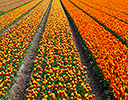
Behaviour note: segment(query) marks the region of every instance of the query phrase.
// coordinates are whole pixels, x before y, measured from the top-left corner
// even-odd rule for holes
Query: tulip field
[[[1,0],[0,3],[0,10],[2,13],[1,14],[13,9],[17,8],[18,7],[31,1],[33,0]]]
[[[114,37],[109,31],[105,30],[103,26],[99,24],[87,14],[82,11],[87,8],[88,7],[84,7],[80,6],[81,3],[74,2],[74,1],[72,2],[68,0],[62,0],[62,2],[65,8],[74,22],[79,32],[79,37],[80,35],[83,45],[83,47],[87,50],[89,49],[90,54],[92,59],[93,59],[92,64],[98,67],[101,72],[102,73],[104,78],[102,79],[106,82],[102,82],[106,85],[112,89],[108,90],[112,92],[109,93],[113,94],[114,97],[120,100],[127,100],[128,98],[128,50],[127,45],[126,45],[119,41],[119,39]],[[93,11],[95,10],[86,10],[89,12]],[[128,36],[126,31],[125,37],[126,36]],[[99,75],[99,78],[102,78],[101,75]],[[83,10],[81,10],[82,8]],[[97,73],[98,75],[98,72]]]
[[[16,87],[15,84],[20,76],[18,76],[19,71],[22,65],[28,56],[31,50],[32,44],[37,34],[40,34],[41,38],[38,43],[38,48],[35,48],[35,55],[34,59],[31,59],[31,66],[29,70],[30,76],[26,83],[26,88],[23,94],[21,94],[24,100],[98,100],[96,96],[99,96],[92,91],[96,89],[91,87],[90,83],[91,84],[87,70],[88,71],[89,67],[93,69],[92,77],[94,74],[95,79],[98,83],[97,87],[105,92],[104,93],[106,96],[108,98],[103,100],[128,100],[128,5],[128,1],[124,0],[1,0],[0,3],[0,100],[15,100],[9,96],[13,91],[12,87]],[[80,42],[82,49],[85,53],[85,57],[90,65],[91,66],[87,66],[83,65],[82,59],[77,46],[77,42]],[[79,40],[76,42],[73,34],[76,34]],[[43,31],[39,33],[41,27]],[[15,96],[16,100],[19,100],[19,98]],[[20,87],[22,88],[22,84]]]

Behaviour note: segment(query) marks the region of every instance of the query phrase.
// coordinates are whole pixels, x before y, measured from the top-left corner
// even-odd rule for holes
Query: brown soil
[[[31,43],[31,45],[29,49],[29,53],[27,53],[25,58],[24,61],[23,61],[21,66],[17,74],[19,74],[17,75],[21,77],[17,77],[16,82],[12,87],[11,91],[8,95],[8,97],[10,97],[12,98],[8,100],[22,100],[26,97],[25,96],[26,91],[25,91],[28,86],[29,86],[29,82],[32,70],[31,72],[30,67],[34,66],[33,65],[33,61],[36,56],[37,51],[39,44],[39,43],[41,39],[42,34],[45,27],[45,23],[47,19],[50,8],[50,6],[45,16],[44,17],[43,21],[41,25],[41,26],[36,34],[36,35]]]

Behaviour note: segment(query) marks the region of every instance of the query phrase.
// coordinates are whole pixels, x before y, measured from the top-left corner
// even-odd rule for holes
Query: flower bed
[[[92,99],[95,95],[94,96],[91,92],[92,90],[87,82],[87,77],[86,66],[82,66],[80,60],[80,55],[79,55],[75,46],[70,28],[66,17],[59,1],[60,0],[53,0],[51,8],[46,24],[45,30],[43,34],[42,35],[42,39],[41,39],[38,51],[36,58],[33,62],[34,64],[33,71],[29,85],[30,85],[28,89],[26,89],[27,94],[26,96],[27,100],[34,99],[41,100],[54,100],[52,99],[59,100],[87,100]]]
[[[88,14],[93,18],[99,23],[101,23],[100,25],[104,26],[107,30],[108,30],[114,35],[118,38],[122,38],[122,42],[126,44],[128,48],[128,27],[127,29],[128,25],[128,24],[125,24],[127,23],[121,21],[120,19],[116,19],[116,18],[107,14],[96,9],[86,5],[86,4],[79,2],[81,1],[75,0],[69,0]]]
[[[0,2],[0,11],[7,12],[10,10],[14,9],[21,6],[22,5],[24,5],[31,2],[33,0],[21,0],[23,1],[19,0],[1,0],[4,2]]]
[[[25,5],[20,7],[5,14],[1,16],[0,17],[0,31],[9,25],[17,19],[22,16],[26,13],[27,13],[38,5],[42,0],[35,0]]]
[[[15,25],[10,28],[5,34],[2,34],[2,37],[0,37],[0,72],[0,98],[3,100],[7,95],[10,90],[11,87],[14,82],[15,79],[17,75],[17,72],[20,66],[21,62],[25,55],[26,51],[29,47],[32,40],[42,20],[46,10],[50,1],[51,0],[45,0],[41,3],[25,16]]]
[[[125,15],[124,11],[123,13],[121,9],[125,9],[126,7],[125,5],[124,7],[123,3],[122,4],[122,5],[119,5],[115,2],[117,1],[118,3],[121,2],[124,2],[122,1],[117,0],[111,1],[113,2],[109,1],[109,2],[111,2],[109,3],[105,2],[107,3],[102,2],[102,0],[97,0],[90,2],[90,0],[85,0],[87,1],[82,0],[78,0],[81,2],[91,7],[100,11],[109,15],[117,18],[120,19],[120,20],[125,22],[128,23],[128,18],[126,13]],[[117,11],[116,9],[116,5],[117,6],[119,7]],[[106,1],[108,0],[104,0]],[[112,3],[111,5],[110,3]],[[95,3],[96,2],[98,3]],[[113,8],[112,6],[113,5]]]
[[[81,40],[81,43],[86,51],[89,53],[88,56],[88,58],[93,62],[91,62],[94,67],[95,65],[95,73],[101,81],[100,82],[104,84],[104,88],[108,89],[109,94],[115,98],[119,99],[120,100],[127,100],[128,95],[127,90],[128,90],[127,83],[128,82],[127,78],[128,74],[127,75],[128,69],[128,48],[117,39],[110,33],[104,29],[104,28],[94,21],[94,20],[84,13],[70,2],[67,0],[61,0],[66,11],[71,20],[74,22],[74,26],[78,27],[77,28],[76,31],[78,31],[78,34]]]

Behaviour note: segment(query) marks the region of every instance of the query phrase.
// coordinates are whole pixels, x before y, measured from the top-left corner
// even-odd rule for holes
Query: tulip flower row
[[[90,0],[85,0],[87,1],[83,0],[78,0],[81,2],[96,9],[102,12],[106,13],[119,19],[128,23],[128,18],[126,14],[122,12],[112,9],[107,8],[103,6],[95,4],[95,3],[90,2]],[[100,2],[103,0],[98,1]],[[115,3],[115,5],[116,5],[116,4]],[[123,7],[124,7],[124,6],[123,5]]]
[[[112,1],[108,0],[95,0],[91,1],[91,0],[89,1],[92,2],[98,5],[103,6],[106,8],[108,8],[112,10],[113,10],[126,14],[128,14],[128,6],[127,8],[128,2],[125,0],[110,0]]]
[[[1,0],[0,3],[1,4],[8,3],[9,2],[13,2],[17,0]]]
[[[35,0],[23,6],[21,6],[21,7],[16,9],[1,16],[0,17],[0,31],[6,27],[17,19],[24,14],[28,12],[28,11],[36,6],[38,5],[36,4],[38,4],[43,0]]]
[[[42,35],[42,39],[41,39],[37,55],[34,61],[33,60],[34,66],[33,71],[29,85],[30,85],[28,89],[26,89],[27,94],[26,96],[27,100],[35,100],[33,99],[40,100],[54,100],[52,99],[59,100],[89,100],[91,99],[96,95],[92,95],[91,90],[92,92],[92,90],[87,82],[87,77],[86,66],[82,66],[80,60],[80,55],[78,54],[77,50],[73,41],[73,37],[67,19],[60,3],[59,0],[53,0],[52,3],[51,8],[46,24],[44,33]]]
[[[5,98],[7,94],[11,87],[14,82],[15,79],[17,75],[17,72],[21,64],[21,62],[25,55],[27,49],[29,48],[31,40],[32,40],[35,34],[35,33],[39,27],[40,24],[42,20],[49,3],[50,3],[50,0],[45,0],[42,2],[25,16],[17,23],[15,24],[17,25],[11,26],[11,28],[4,34],[2,34],[2,37],[0,37],[0,72],[0,98],[2,98],[2,100],[4,100],[4,96]]]
[[[30,2],[32,0],[21,0],[23,1],[19,0],[14,0],[8,1],[10,0],[3,0],[5,1],[2,0],[3,2],[4,3],[0,2],[0,11],[6,12],[12,9],[19,7],[19,6]]]
[[[84,49],[90,51],[90,57],[92,54],[92,59],[93,61],[92,64],[94,64],[102,71],[104,83],[106,80],[106,84],[109,83],[110,83],[109,87],[111,88],[112,95],[120,100],[127,100],[128,94],[127,92],[128,88],[128,76],[127,78],[128,74],[128,48],[117,39],[110,33],[107,31],[90,17],[84,13],[70,2],[69,0],[61,0],[64,7],[67,12],[68,16],[74,21],[74,26],[76,25],[77,28],[79,32],[79,37],[83,38],[81,39]],[[96,62],[97,63],[93,63],[95,60]],[[100,75],[99,75],[100,77],[102,76]]]
[[[16,0],[1,0],[0,3],[1,4],[7,3],[10,2],[14,2]],[[0,7],[1,7],[1,6],[0,5]]]
[[[110,16],[107,14],[95,9],[88,6],[83,3],[82,3],[77,0],[71,0],[72,2],[80,8],[91,16],[93,17],[108,28],[115,32],[115,34],[119,36],[125,41],[126,41],[127,45],[128,43],[128,24],[125,23],[119,20],[114,18],[115,17]],[[126,17],[127,19],[127,16]]]

